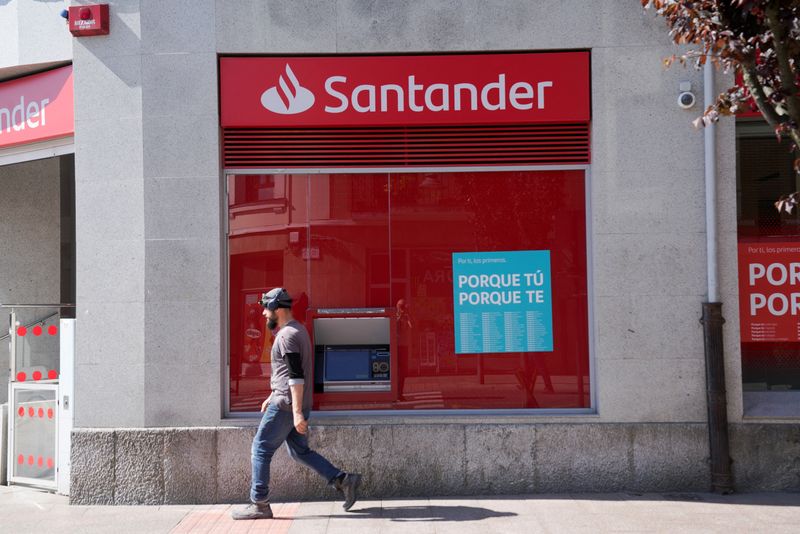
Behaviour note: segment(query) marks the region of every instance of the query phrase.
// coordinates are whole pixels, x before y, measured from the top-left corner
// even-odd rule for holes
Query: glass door
[[[33,384],[15,382],[11,384],[9,424],[9,458],[8,473],[9,482],[31,485],[53,490],[57,489],[57,471],[56,466],[58,413],[57,406],[58,384]]]

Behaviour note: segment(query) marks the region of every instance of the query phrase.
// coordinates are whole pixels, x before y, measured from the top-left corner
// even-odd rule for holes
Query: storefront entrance
[[[25,484],[69,494],[69,459],[72,412],[72,363],[74,355],[75,251],[75,184],[72,67],[68,65],[0,83],[0,259],[0,321],[4,325],[0,334],[0,404],[8,404],[8,422],[0,433],[4,452],[2,478],[13,484]]]

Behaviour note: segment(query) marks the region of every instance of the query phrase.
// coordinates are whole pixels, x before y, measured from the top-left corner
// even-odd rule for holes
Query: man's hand
[[[262,403],[261,408],[261,412],[265,412],[270,402],[272,394],[270,394],[270,396]]]
[[[302,413],[293,412],[294,418],[294,426],[298,433],[302,434],[306,434],[308,430],[308,424],[304,417]]]

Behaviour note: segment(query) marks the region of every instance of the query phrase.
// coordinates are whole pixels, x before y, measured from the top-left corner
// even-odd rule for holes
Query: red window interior
[[[776,211],[775,200],[800,188],[800,180],[794,170],[794,157],[787,140],[777,143],[772,130],[764,124],[765,132],[758,134],[748,133],[747,125],[753,126],[758,123],[737,122],[739,137],[737,144],[738,183],[737,208],[737,231],[739,243],[757,246],[778,246],[788,244],[800,245],[800,213],[796,210],[791,213]],[[755,342],[742,341],[741,346],[743,388],[745,392],[795,391],[800,390],[800,343],[792,341],[766,340]],[[776,322],[782,319],[777,317],[767,317],[764,322]],[[750,295],[740,294],[740,302],[746,302]],[[738,273],[740,278],[746,280],[747,271]],[[765,263],[771,261],[768,256],[764,256]],[[786,284],[783,289],[791,288],[791,284]],[[745,414],[750,410],[746,403]]]
[[[294,314],[313,333],[311,315],[319,308],[385,308],[393,317],[398,375],[394,395],[324,393],[315,397],[316,410],[359,409],[458,409],[589,408],[589,361],[585,189],[584,171],[532,171],[259,175],[229,175],[230,361],[230,412],[256,411],[269,393],[269,350],[272,344],[257,303],[260,293],[278,285],[286,288],[295,297]],[[513,251],[518,250],[551,250],[554,351],[523,353],[455,354],[451,257],[454,252]]]

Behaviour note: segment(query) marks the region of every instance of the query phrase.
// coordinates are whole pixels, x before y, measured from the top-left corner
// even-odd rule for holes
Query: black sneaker
[[[232,519],[236,520],[255,519],[266,519],[273,518],[273,514],[269,503],[252,503],[243,508],[232,511],[231,514]]]
[[[343,494],[345,499],[343,506],[344,511],[349,511],[357,499],[358,488],[361,482],[362,476],[356,473],[346,473],[341,479],[336,481],[336,489],[340,490]]]

